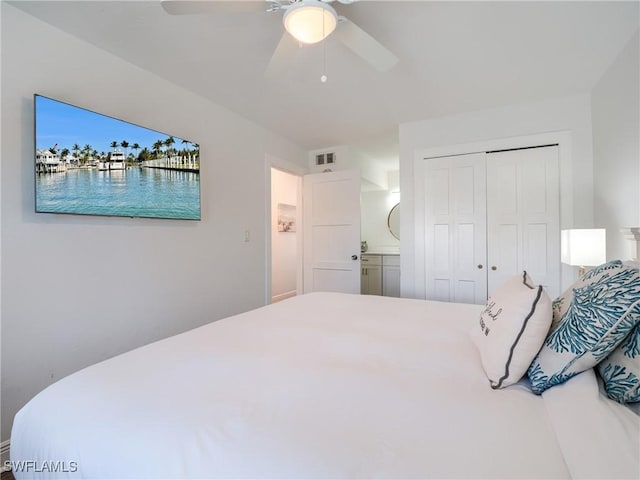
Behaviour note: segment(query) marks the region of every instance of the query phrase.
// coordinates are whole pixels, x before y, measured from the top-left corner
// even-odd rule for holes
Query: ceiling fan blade
[[[370,35],[354,23],[344,17],[340,17],[338,25],[333,35],[356,54],[362,58],[378,71],[382,72],[387,71],[393,67],[399,60],[399,58]]]
[[[272,79],[277,79],[282,77],[287,70],[300,47],[298,43],[285,31],[281,37],[279,42],[272,56],[265,72],[265,77]]]
[[[265,0],[249,1],[202,1],[180,0],[163,0],[160,4],[166,12],[171,15],[185,15],[229,12],[230,13],[240,13],[262,11],[266,11],[269,5]]]

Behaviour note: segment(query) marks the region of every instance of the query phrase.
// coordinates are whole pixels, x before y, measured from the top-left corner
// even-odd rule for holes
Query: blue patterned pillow
[[[559,322],[571,305],[574,295],[574,290],[581,289],[598,280],[601,276],[605,274],[612,268],[619,268],[624,265],[622,261],[618,260],[614,260],[586,272],[583,276],[579,278],[561,295],[552,302],[552,329],[556,327]]]
[[[603,379],[606,392],[609,397],[621,403],[640,402],[640,325],[639,323],[617,348],[603,361],[598,366],[598,371]]]
[[[555,385],[562,383],[575,375],[596,365],[617,347],[640,321],[640,273],[638,269],[623,265],[621,261],[613,261],[600,266],[590,271],[578,281],[554,303],[554,322],[542,348],[528,369],[528,373],[534,393],[538,394]]]

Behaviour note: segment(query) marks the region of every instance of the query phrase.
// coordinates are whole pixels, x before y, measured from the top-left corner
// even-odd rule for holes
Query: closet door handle
[[[491,270],[495,271],[496,269],[497,271],[497,267],[495,265],[491,267]]]
[[[483,265],[482,264],[478,264],[477,267],[478,269],[482,269],[483,267]]]

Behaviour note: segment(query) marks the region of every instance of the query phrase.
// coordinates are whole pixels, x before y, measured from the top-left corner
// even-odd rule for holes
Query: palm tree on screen
[[[181,143],[184,146],[182,155],[183,159],[183,164],[184,162],[184,156],[188,157],[187,158],[187,162],[190,169],[191,167],[191,153],[189,148],[191,143],[187,140],[182,140]]]
[[[167,157],[170,158],[171,154],[171,149],[175,142],[175,139],[171,136],[169,136],[164,142],[166,149]]]
[[[138,158],[137,151],[141,148],[139,144],[138,143],[134,143],[131,147],[134,152],[134,154],[136,158],[136,161]]]
[[[195,143],[192,143],[194,149],[193,152],[194,169],[195,168],[199,171],[200,164],[199,155],[200,154],[199,149],[199,144]]]
[[[92,150],[93,150],[91,145],[87,144],[83,147],[83,163],[87,164],[88,159],[91,154]]]
[[[79,163],[79,155],[80,147],[77,143],[73,145],[72,149],[74,152],[74,156],[77,162]]]
[[[152,147],[155,155],[156,159],[158,158],[161,151],[161,149],[164,144],[164,142],[160,140],[159,140],[155,142]]]
[[[125,161],[127,160],[128,156],[128,149],[129,145],[128,141],[124,140],[120,142],[120,144],[125,150]]]
[[[138,158],[139,158],[140,163],[151,159],[151,153],[147,147],[142,148],[142,149]]]

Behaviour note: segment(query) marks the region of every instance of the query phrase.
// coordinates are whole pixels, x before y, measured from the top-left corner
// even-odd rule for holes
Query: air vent
[[[319,154],[316,155],[316,159],[315,164],[317,165],[334,164],[335,162],[335,155],[334,151],[329,153]]]

